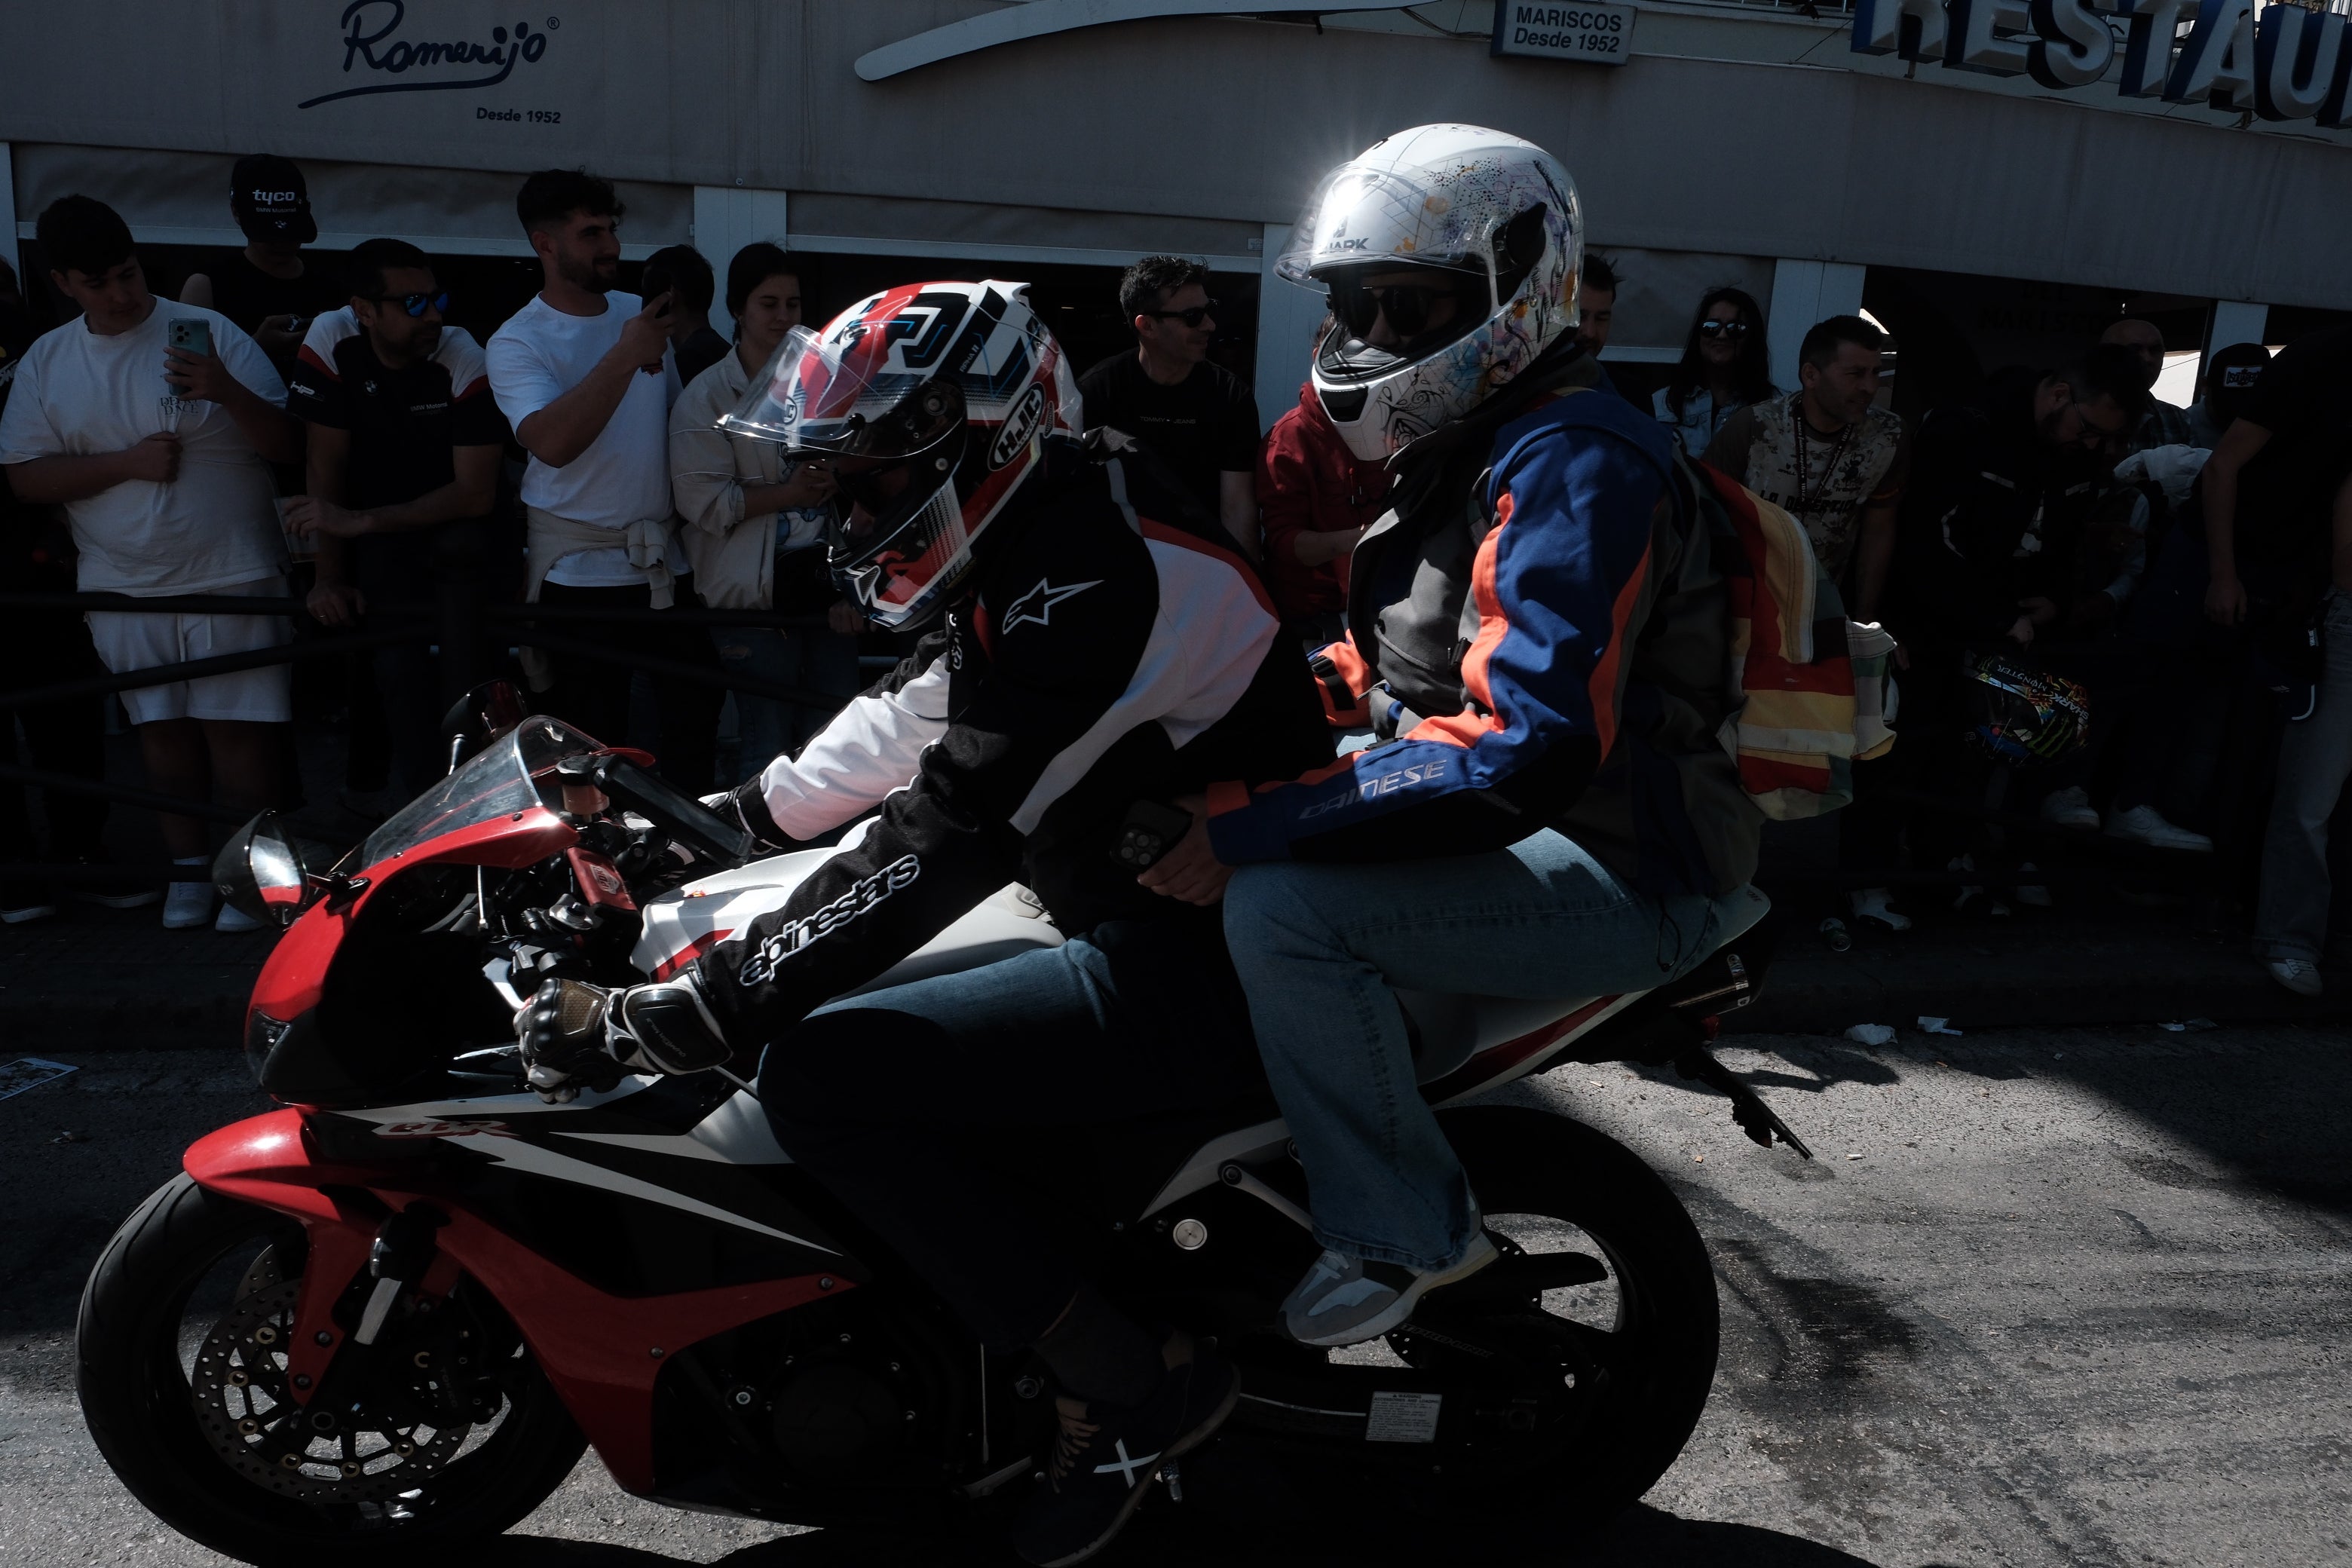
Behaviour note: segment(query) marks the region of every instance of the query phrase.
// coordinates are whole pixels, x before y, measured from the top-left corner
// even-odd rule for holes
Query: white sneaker
[[[0,909],[0,923],[14,925],[55,917],[58,912],[57,905],[53,901],[40,897],[27,895],[25,901],[9,903]]]
[[[1900,933],[1911,930],[1914,922],[1908,916],[1893,908],[1891,890],[1885,888],[1865,888],[1850,892],[1850,904],[1853,914],[1857,920],[1871,922],[1893,932]]]
[[[214,909],[215,890],[209,883],[174,881],[169,885],[163,905],[163,924],[165,929],[177,930],[200,928],[210,921]]]
[[[2082,786],[2070,786],[2053,792],[2042,800],[2039,814],[2044,822],[2064,828],[2095,831],[2101,827],[2101,817],[2089,803],[2086,789]]]
[[[2043,885],[2021,883],[2015,889],[2015,896],[2019,903],[2030,907],[2046,909],[2053,907],[2054,900],[2049,889]],[[2035,872],[2038,868],[2032,862],[2022,862],[2018,868],[2021,873]]]
[[[2151,805],[2142,805],[2118,812],[2110,812],[2104,830],[2108,837],[2163,848],[2210,854],[2214,847],[2210,837],[2172,825]]]
[[[2308,960],[2295,959],[2270,960],[2266,964],[2267,971],[2275,981],[2287,990],[2304,997],[2315,998],[2323,994],[2323,984],[2317,965]]]
[[[249,916],[225,902],[221,905],[214,923],[214,931],[226,933],[244,933],[266,929],[266,922]]]

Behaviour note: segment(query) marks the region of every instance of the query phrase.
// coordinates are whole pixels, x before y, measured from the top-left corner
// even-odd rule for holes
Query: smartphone
[[[672,289],[674,283],[673,276],[667,267],[648,266],[644,269],[640,281],[639,294],[643,300],[649,302]]]
[[[213,348],[209,322],[200,318],[173,318],[167,322],[166,338],[168,348],[185,352],[200,357],[212,357]]]
[[[1191,813],[1162,803],[1147,799],[1135,801],[1121,825],[1118,838],[1111,850],[1113,859],[1139,873],[1157,863],[1191,830],[1193,819]]]

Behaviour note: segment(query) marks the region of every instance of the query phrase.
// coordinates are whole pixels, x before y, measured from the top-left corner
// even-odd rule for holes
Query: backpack
[[[1694,462],[1694,491],[1716,544],[1717,563],[1727,581],[1730,624],[1727,694],[1733,710],[1717,733],[1748,794],[1765,816],[1780,821],[1825,815],[1853,802],[1852,762],[1880,757],[1894,745],[1895,689],[1887,666],[1895,640],[1879,626],[1851,622],[1833,582],[1821,570],[1802,525],[1785,510],[1715,469]]]

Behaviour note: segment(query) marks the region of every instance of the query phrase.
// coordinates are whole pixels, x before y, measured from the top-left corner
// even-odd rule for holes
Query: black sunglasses
[[[1145,316],[1160,319],[1179,319],[1187,328],[1199,329],[1218,308],[1219,302],[1211,299],[1202,304],[1178,310],[1154,310],[1139,312]]]
[[[1698,323],[1698,331],[1702,337],[1726,337],[1738,338],[1744,337],[1749,331],[1748,323],[1736,320],[1727,321],[1710,319]]]
[[[411,318],[421,318],[428,308],[446,313],[450,302],[450,294],[446,290],[436,293],[415,292],[395,296],[389,295],[376,297],[374,302],[381,304],[396,304]]]
[[[1336,320],[1353,338],[1364,339],[1382,316],[1399,338],[1409,340],[1428,331],[1440,301],[1460,298],[1460,288],[1443,284],[1399,284],[1374,286],[1340,283],[1330,289],[1330,305]]]

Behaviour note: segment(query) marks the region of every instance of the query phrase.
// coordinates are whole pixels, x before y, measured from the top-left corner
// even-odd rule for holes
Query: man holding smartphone
[[[542,291],[492,335],[486,353],[492,394],[530,457],[521,493],[528,513],[527,600],[623,611],[665,610],[695,604],[674,517],[668,474],[667,413],[681,390],[669,342],[670,301],[617,291],[621,203],[609,182],[579,171],[548,170],[529,176],[518,196],[518,214],[543,269]],[[533,658],[530,677],[549,710],[609,744],[626,740],[633,658],[645,657],[717,668],[716,653],[699,626],[631,619],[592,629],[574,622],[551,623],[550,632],[604,644],[613,657],[596,660],[558,652]],[[672,781],[697,792],[710,789],[721,693],[717,688],[656,673],[661,770]]]
[[[136,595],[283,595],[285,558],[268,463],[291,461],[299,447],[298,429],[283,412],[285,387],[253,339],[215,310],[159,303],[148,289],[127,225],[105,204],[79,195],[61,197],[41,214],[36,232],[53,282],[83,313],[39,339],[22,359],[0,427],[0,461],[19,500],[64,507],[79,554],[79,589]],[[151,789],[253,811],[276,801],[290,683],[284,664],[124,691],[121,699],[139,736]],[[287,639],[286,621],[278,616],[91,613],[88,618],[100,657],[116,673],[274,647]],[[175,861],[194,868],[209,864],[205,825],[194,817],[163,815],[161,829]],[[175,882],[165,906],[166,927],[200,926],[213,912],[208,881]],[[260,923],[224,908],[215,929],[250,931]]]
[[[317,239],[318,230],[299,167],[283,157],[263,154],[238,158],[232,173],[230,201],[232,215],[248,242],[216,267],[191,275],[183,288],[180,302],[216,310],[253,337],[283,379],[290,374],[305,332],[315,318],[345,303],[341,288],[326,268],[310,266],[301,247]]]

